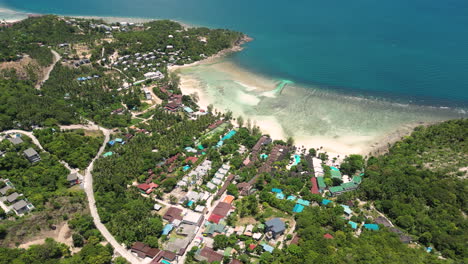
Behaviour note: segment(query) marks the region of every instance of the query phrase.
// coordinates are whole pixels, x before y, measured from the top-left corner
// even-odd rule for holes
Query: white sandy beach
[[[237,116],[242,115],[245,120],[250,119],[252,123],[259,126],[263,133],[268,134],[274,139],[285,139],[292,135],[297,146],[304,146],[308,148],[321,148],[332,157],[343,156],[351,154],[362,154],[362,155],[383,153],[388,145],[411,133],[412,129],[418,125],[436,122],[452,118],[451,113],[442,113],[433,109],[425,107],[403,105],[387,102],[342,95],[328,91],[323,91],[319,88],[303,88],[293,84],[287,86],[280,95],[273,92],[279,82],[253,73],[236,65],[223,57],[218,56],[192,65],[171,67],[171,70],[179,72],[181,77],[181,90],[187,94],[197,93],[201,107],[205,107],[211,103],[215,109],[223,111],[230,110]]]

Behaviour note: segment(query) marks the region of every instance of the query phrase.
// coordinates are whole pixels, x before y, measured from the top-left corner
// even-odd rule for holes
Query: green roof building
[[[341,184],[341,186],[345,191],[349,191],[354,190],[358,188],[358,186],[354,181],[350,181],[352,182],[349,182]]]
[[[331,175],[331,179],[332,178],[342,179],[342,175],[341,175],[340,171],[336,170],[330,170]]]
[[[343,191],[344,193],[344,188],[341,186],[333,186],[335,187],[330,187],[329,190],[330,192],[333,196],[341,194]]]
[[[324,190],[326,187],[326,185],[324,181],[324,177],[316,177],[319,189],[322,190]]]
[[[352,179],[355,184],[360,184],[362,181],[362,177],[360,176],[354,176]]]

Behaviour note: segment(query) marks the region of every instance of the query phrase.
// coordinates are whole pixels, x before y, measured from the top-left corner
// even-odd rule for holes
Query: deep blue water
[[[293,1],[263,0],[79,0],[72,1],[54,0],[0,0],[0,5],[31,12],[60,14],[160,18],[175,19],[192,24],[226,28],[242,31],[256,39],[244,51],[233,56],[233,60],[240,65],[257,72],[281,79],[289,79],[299,83],[324,86],[350,93],[391,97],[426,104],[468,107],[468,0],[393,0],[389,1],[365,0],[297,0]]]

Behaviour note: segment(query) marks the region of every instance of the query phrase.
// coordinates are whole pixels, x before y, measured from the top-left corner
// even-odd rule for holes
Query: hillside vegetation
[[[468,164],[468,120],[454,120],[427,127],[420,127],[415,130],[412,135],[397,143],[390,149],[389,154],[377,158],[373,157],[369,159],[365,179],[362,185],[362,197],[369,200],[375,200],[376,207],[390,217],[399,226],[418,238],[420,243],[428,246],[433,244],[436,249],[441,251],[444,256],[461,260],[468,257],[466,247],[468,222],[466,216],[468,186],[466,179],[466,168]]]

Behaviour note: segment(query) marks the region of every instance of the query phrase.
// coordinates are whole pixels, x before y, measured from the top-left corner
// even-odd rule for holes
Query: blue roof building
[[[296,199],[296,197],[292,195],[291,195],[287,197],[287,200],[291,201],[295,201]]]
[[[271,246],[267,244],[263,244],[262,246],[265,252],[266,251],[272,253],[273,253],[274,248]]]
[[[194,112],[190,107],[186,106],[182,108],[184,109],[183,110],[190,114]]]
[[[116,143],[114,142],[116,141],[112,140],[107,143],[111,146],[112,146]]]
[[[322,201],[322,205],[329,205],[327,204],[332,203],[332,201],[327,199],[323,199]]]
[[[298,198],[297,203],[304,206],[310,206],[310,201],[301,199],[299,199]]]
[[[286,228],[285,223],[279,218],[274,218],[270,220],[265,222],[266,230],[266,232],[270,232],[271,231],[274,238],[276,238],[277,235],[279,235],[283,234]]]
[[[284,195],[283,193],[277,193],[276,196],[276,198],[283,200],[285,196]]]
[[[300,204],[296,204],[294,208],[293,207],[293,212],[298,213],[302,212],[303,211],[305,207],[304,206]]]
[[[344,209],[344,211],[347,215],[351,215],[352,213],[352,211],[349,206],[345,205],[341,205]]]
[[[123,141],[123,139],[121,138],[116,138],[115,141],[117,143],[122,143]]]
[[[162,231],[162,235],[167,235],[172,231],[173,227],[173,225],[172,224],[168,224],[165,226],[164,227]]]
[[[358,225],[356,222],[350,221],[348,223],[351,227],[353,229],[357,229]]]
[[[379,226],[376,224],[364,224],[364,226],[366,229],[374,231],[378,231],[379,230]]]
[[[272,188],[271,192],[272,191],[274,193],[282,193],[282,190],[277,188]]]

